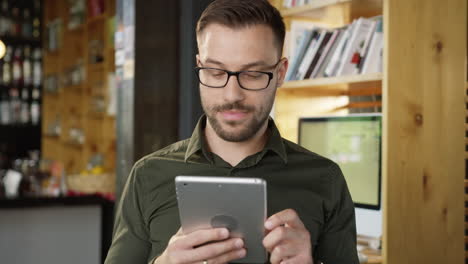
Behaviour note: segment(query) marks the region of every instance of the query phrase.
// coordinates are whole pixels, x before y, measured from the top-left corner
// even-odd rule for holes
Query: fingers
[[[219,256],[213,259],[210,259],[209,263],[217,264],[218,263],[228,263],[235,260],[242,258],[246,256],[246,249],[242,248],[244,249],[241,249],[235,250]]]
[[[241,238],[232,238],[227,240],[220,242],[213,243],[206,245],[200,247],[193,250],[191,254],[192,256],[192,260],[197,261],[202,261],[207,259],[211,260],[215,258],[226,259],[234,257],[235,259],[239,258],[239,254],[243,251],[244,243]],[[226,263],[224,262],[214,262],[217,263]],[[229,259],[229,261],[233,260],[233,259]]]
[[[297,213],[292,209],[287,209],[273,215],[267,219],[265,223],[265,227],[267,230],[271,230],[279,226],[283,225],[287,225],[294,228],[298,228],[303,229],[305,228]]]
[[[229,236],[229,231],[225,228],[217,228],[215,229],[201,230],[195,231],[191,233],[186,235],[184,239],[180,240],[180,246],[185,249],[190,249],[209,242],[215,241],[219,241],[227,239]]]
[[[287,260],[292,257],[297,253],[294,246],[291,244],[282,244],[276,247],[275,247],[270,256],[270,260],[271,264],[278,264],[282,262]]]
[[[295,238],[300,238],[301,234],[295,230],[291,228],[282,226],[280,226],[271,231],[268,235],[266,235],[263,241],[263,244],[266,249],[270,252],[283,241],[290,241],[294,239]]]

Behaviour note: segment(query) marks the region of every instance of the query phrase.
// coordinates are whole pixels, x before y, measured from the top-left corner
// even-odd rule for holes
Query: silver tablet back
[[[179,211],[182,228],[184,233],[190,233],[196,230],[217,227],[225,227],[229,229],[231,233],[231,237],[242,237],[248,252],[245,258],[234,261],[233,263],[265,263],[267,259],[267,254],[262,242],[264,235],[264,225],[267,215],[267,200],[266,183],[263,179],[253,178],[215,177],[187,176],[177,176],[175,180]]]

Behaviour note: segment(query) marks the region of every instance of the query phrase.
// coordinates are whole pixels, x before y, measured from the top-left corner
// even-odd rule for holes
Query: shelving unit
[[[466,198],[461,186],[468,186],[464,180],[466,151],[459,146],[467,142],[464,133],[467,129],[463,121],[468,117],[466,107],[467,39],[467,0],[440,1],[436,0],[374,0],[315,0],[306,6],[284,9],[281,0],[270,0],[281,12],[285,19],[287,30],[292,19],[307,20],[338,27],[351,23],[354,18],[384,15],[384,70],[382,74],[373,76],[356,76],[288,82],[278,89],[274,109],[275,120],[284,138],[297,142],[297,126],[299,117],[330,115],[346,115],[355,108],[382,107],[383,127],[382,175],[383,179],[384,226],[382,263],[463,263],[467,257],[465,253],[463,239],[466,227],[462,217],[467,215],[464,205]],[[381,101],[350,103],[352,97],[362,95],[382,97]]]
[[[44,62],[44,76],[50,76],[55,75],[59,81],[59,89],[57,93],[45,93],[44,98],[44,118],[42,130],[43,152],[45,158],[63,162],[67,174],[74,174],[85,170],[91,157],[99,153],[103,156],[104,171],[115,173],[116,141],[115,117],[106,110],[110,102],[109,81],[114,71],[114,50],[113,41],[109,36],[113,35],[109,22],[115,14],[115,0],[104,0],[104,13],[91,17],[85,15],[85,22],[72,29],[67,28],[70,17],[70,1],[45,0],[44,27],[50,22],[59,19],[61,24],[59,32],[59,48],[52,52],[45,51]],[[81,82],[67,84],[61,82],[69,70],[77,66],[84,75]],[[60,135],[50,135],[49,128],[58,119],[60,123]],[[91,54],[97,50],[102,50],[98,53],[103,56],[98,62],[91,61]],[[81,130],[82,136],[81,140],[71,137],[71,133],[80,133]],[[84,1],[88,6],[91,1]],[[100,108],[97,112],[97,104]],[[87,7],[86,12],[91,8]]]
[[[352,96],[381,96],[383,73],[343,76],[328,78],[321,78],[287,82],[278,90],[274,113],[278,126],[284,137],[297,143],[298,127],[297,120],[301,117],[307,117],[321,115],[345,115],[354,109],[380,109],[382,104],[380,99],[361,102],[353,102]],[[370,17],[382,14],[382,1],[372,0],[318,0],[306,5],[292,8],[283,8],[280,1],[274,1],[285,19],[287,29],[291,28],[290,24],[293,19],[308,20],[336,27],[340,27],[349,24],[355,19],[362,16]]]
[[[5,159],[0,162],[0,169],[11,169],[14,160],[28,158],[30,151],[41,151],[42,146],[40,128],[40,124],[42,117],[42,113],[37,113],[40,119],[35,122],[32,121],[33,113],[32,109],[33,99],[33,95],[36,91],[38,95],[37,102],[42,102],[42,79],[37,83],[33,83],[35,61],[41,65],[41,59],[34,59],[33,57],[35,50],[41,50],[41,40],[42,32],[39,30],[35,32],[35,28],[33,20],[40,19],[36,23],[43,23],[40,21],[41,13],[41,0],[31,1],[22,0],[20,1],[2,1],[2,9],[6,6],[7,10],[3,11],[0,17],[2,31],[0,34],[0,40],[5,46],[13,52],[7,62],[8,53],[0,60],[0,97],[0,116],[2,116],[0,123],[0,159]],[[19,95],[17,99],[20,105],[20,110],[12,106],[13,102],[11,93],[15,89]],[[14,81],[14,66],[15,60],[19,66],[19,80]],[[27,120],[23,120],[23,107],[26,102],[27,106]],[[29,78],[25,75],[25,61],[29,62]],[[24,11],[29,11],[29,19],[23,19]],[[13,14],[15,9],[19,11],[19,15],[15,17]],[[15,120],[19,111],[20,112],[21,120]],[[30,50],[30,54],[26,55],[26,46]],[[17,50],[20,50],[20,55],[15,59]],[[27,94],[27,98],[23,98],[23,91]],[[39,74],[40,76],[41,67],[37,67]],[[28,29],[25,33],[25,25]],[[11,27],[17,28],[13,31]],[[6,65],[9,64],[8,71]],[[26,78],[31,80],[26,82]]]

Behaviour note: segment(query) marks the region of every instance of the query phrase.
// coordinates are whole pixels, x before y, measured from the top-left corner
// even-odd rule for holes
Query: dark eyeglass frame
[[[228,83],[231,76],[236,76],[237,81],[240,87],[243,89],[251,91],[258,91],[262,90],[267,89],[270,83],[273,78],[274,74],[273,72],[259,71],[253,71],[249,70],[241,71],[230,71],[222,69],[209,67],[195,67],[196,74],[200,84],[212,88],[224,88],[227,84]],[[257,89],[255,89],[243,87],[239,80],[239,75],[243,73],[247,73],[249,72],[267,74],[269,78],[266,87]],[[212,86],[204,84],[201,80],[199,74],[200,70],[204,70],[202,69],[209,69],[222,71],[228,74],[228,77],[226,78],[226,82],[224,85],[220,86]],[[281,58],[276,64],[268,68],[274,68],[275,71],[277,69],[276,68],[282,60]]]

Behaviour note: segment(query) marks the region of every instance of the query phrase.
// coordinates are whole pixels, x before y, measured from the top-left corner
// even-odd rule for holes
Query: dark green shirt
[[[270,136],[263,151],[247,157],[234,167],[215,154],[208,151],[204,135],[206,118],[202,116],[191,138],[178,142],[145,157],[134,165],[123,192],[117,213],[113,240],[105,264],[130,264],[148,263],[164,251],[170,238],[178,231],[180,224],[175,188],[174,178],[179,175],[257,177],[265,179],[267,183],[268,215],[290,208],[295,209],[311,235],[314,260],[321,261],[325,264],[358,264],[354,206],[344,178],[340,169],[335,163],[282,138],[271,118],[268,127]]]

